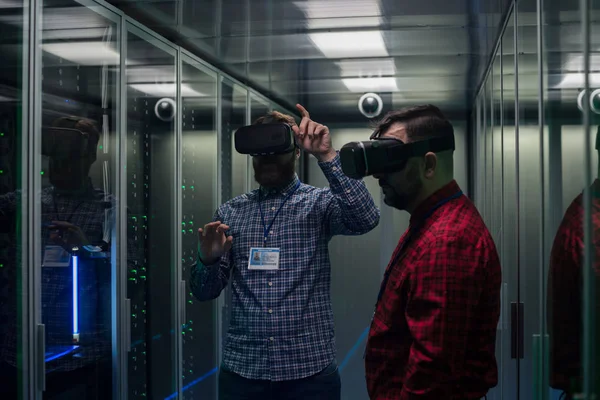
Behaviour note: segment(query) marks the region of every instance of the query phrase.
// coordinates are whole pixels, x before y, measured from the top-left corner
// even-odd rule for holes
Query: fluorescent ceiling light
[[[176,94],[176,85],[173,83],[163,83],[159,84],[149,83],[140,83],[138,84],[131,84],[130,87],[134,89],[147,94],[154,97],[174,97]],[[181,84],[181,93],[182,97],[204,97],[208,95],[199,92],[193,89],[185,84]]]
[[[309,34],[310,38],[324,55],[328,58],[349,58],[358,57],[362,58],[373,57],[384,57],[389,56],[380,31],[353,31],[349,32],[331,32],[315,33]]]
[[[378,0],[310,0],[306,1],[297,1],[293,4],[305,13],[309,29],[339,28],[363,27],[378,27],[382,22],[380,5]]]
[[[105,63],[108,65],[118,65],[120,58],[119,54],[105,43],[98,41],[92,42],[50,43],[41,45],[43,50],[54,55],[80,65],[91,66],[99,66]]]
[[[342,77],[354,77],[367,78],[374,77],[393,76],[396,72],[395,63],[393,59],[387,58],[389,59],[344,60],[335,63],[340,68]]]
[[[376,92],[394,92],[399,90],[397,86],[396,79],[392,77],[378,77],[374,78],[352,78],[342,79],[342,81],[347,88],[352,92],[367,92],[371,91]]]
[[[585,85],[585,75],[582,73],[568,73],[562,75],[562,80],[553,88],[558,89],[582,89]],[[590,73],[589,76],[589,83],[590,87],[600,87],[600,73]]]
[[[563,70],[570,72],[584,72],[584,62],[583,55],[579,54],[567,54],[567,60],[563,66]],[[590,56],[590,70],[600,70],[600,54],[592,53]]]

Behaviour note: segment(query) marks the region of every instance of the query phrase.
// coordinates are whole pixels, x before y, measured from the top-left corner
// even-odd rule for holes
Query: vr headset
[[[296,148],[294,133],[289,125],[282,123],[274,123],[270,124],[261,124],[245,126],[238,129],[235,133],[234,140],[235,148],[238,153],[252,156],[265,155],[272,155],[290,153]]]
[[[405,144],[401,140],[392,138],[376,138],[369,141],[351,142],[344,145],[340,150],[340,159],[343,172],[349,177],[355,179],[360,179],[373,174],[397,172],[404,168],[409,158],[423,156],[429,152],[438,152],[455,149],[454,135],[448,137],[434,138]]]
[[[46,156],[55,161],[78,160],[90,155],[90,139],[88,134],[77,129],[52,127],[42,128],[42,155]]]

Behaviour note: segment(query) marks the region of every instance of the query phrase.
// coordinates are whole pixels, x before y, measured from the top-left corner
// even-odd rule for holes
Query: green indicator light
[[[185,189],[187,187],[184,185],[182,185],[182,189]]]
[[[192,233],[193,233],[193,229],[189,229],[189,232]]]
[[[140,276],[140,278],[145,280],[146,278],[146,276]]]
[[[4,171],[0,169],[0,174],[3,174],[4,172]]]
[[[182,233],[186,234],[185,233],[187,232],[183,229],[182,228]]]
[[[182,222],[182,225],[185,226],[187,224],[184,222]]]
[[[189,304],[193,304],[193,301],[191,300],[188,301]]]
[[[0,263],[0,268],[3,268],[4,266],[4,264],[2,263]]]
[[[42,175],[44,175],[44,171],[42,169],[41,174]]]
[[[192,189],[194,189],[196,187],[192,185],[191,188]]]
[[[0,137],[4,137],[6,135],[4,133],[0,133]]]

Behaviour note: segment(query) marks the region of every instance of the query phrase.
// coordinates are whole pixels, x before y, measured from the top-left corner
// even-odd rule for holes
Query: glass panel
[[[174,209],[175,189],[178,184],[175,180],[175,117],[176,73],[174,52],[161,49],[156,40],[140,36],[136,29],[130,28],[127,38],[127,133],[126,146],[127,152],[126,175],[128,218],[127,231],[129,243],[127,262],[128,296],[131,302],[131,347],[128,364],[128,381],[129,399],[148,398],[165,399],[176,391],[176,354],[174,329],[175,325],[175,267],[179,263],[175,261],[174,237],[181,223],[176,222]]]
[[[587,319],[588,323],[586,330],[589,338],[583,350],[584,354],[589,354],[591,367],[587,377],[589,381],[590,391],[588,398],[593,396],[600,398],[600,275],[600,194],[598,177],[600,164],[598,158],[600,146],[600,125],[600,21],[598,17],[600,10],[600,0],[589,0],[590,6],[588,13],[590,26],[589,31],[589,43],[589,73],[588,73],[590,100],[588,136],[589,142],[589,163],[584,163],[584,168],[589,168],[589,188],[592,184],[594,189],[590,191],[590,211],[584,216],[589,225],[590,236],[585,244],[590,260],[589,265],[585,268],[589,271],[587,275],[588,287],[587,308],[589,312]]]
[[[258,118],[264,115],[270,111],[270,104],[266,101],[258,98],[254,96],[251,96],[251,113],[250,122],[252,123]],[[259,184],[255,181],[251,158],[248,158],[248,180],[250,185],[250,189],[253,190],[258,188]]]
[[[197,246],[197,229],[212,220],[216,205],[218,150],[217,127],[217,81],[215,75],[205,72],[199,64],[185,57],[182,63],[182,161],[182,275],[184,280],[189,280],[192,266],[196,262]],[[183,349],[183,399],[207,398],[216,399],[216,367],[219,348],[217,334],[217,316],[218,310],[216,302],[198,302],[186,288],[185,321],[182,329]]]
[[[519,382],[520,399],[529,398],[532,392],[540,397],[542,389],[541,368],[545,363],[541,357],[543,331],[545,330],[543,297],[546,278],[540,250],[543,245],[542,224],[544,200],[543,195],[540,134],[538,119],[538,94],[539,82],[537,41],[536,0],[523,0],[516,3],[517,24],[518,102],[518,139],[519,209],[519,244],[520,248],[519,261],[520,301],[523,305],[524,316],[523,335],[523,357],[520,361]]]
[[[248,187],[247,183],[248,160],[248,156],[239,154],[235,149],[234,136],[235,131],[248,123],[246,114],[247,94],[247,90],[240,86],[231,82],[224,80],[221,86],[222,133],[222,147],[223,151],[221,164],[223,168],[222,176],[223,182],[223,186],[222,201],[224,202],[232,198],[247,192]]]
[[[258,118],[264,115],[270,111],[270,104],[265,100],[263,100],[257,97],[252,95],[251,98],[251,115],[250,122],[252,123]]]
[[[43,1],[41,46],[42,56],[42,113],[41,152],[42,160],[41,215],[40,228],[41,234],[42,264],[34,266],[41,269],[41,291],[42,321],[45,326],[46,389],[43,398],[112,398],[112,306],[111,285],[116,267],[111,258],[114,246],[111,240],[115,227],[114,217],[118,199],[116,190],[117,96],[119,49],[116,23],[75,2]]]
[[[21,184],[24,180],[22,174],[21,166],[23,162],[22,151],[23,130],[22,119],[23,107],[26,103],[26,93],[22,92],[24,76],[27,49],[22,40],[28,36],[23,34],[24,24],[23,14],[28,11],[24,1],[14,1],[11,8],[3,8],[0,26],[0,52],[2,52],[2,74],[0,74],[0,386],[3,395],[10,399],[24,399],[22,388],[25,375],[23,361],[22,321],[26,316],[28,293],[26,289],[27,276],[22,260],[24,244],[22,234],[26,222],[21,194],[24,189]]]
[[[492,128],[492,158],[491,163],[493,167],[492,179],[491,183],[492,189],[491,225],[489,225],[490,230],[500,256],[502,257],[501,251],[502,247],[502,227],[503,187],[502,183],[503,179],[503,149],[502,126],[502,78],[501,49],[499,49],[495,56],[491,75],[488,79],[492,80],[491,108]],[[502,330],[498,330],[496,338],[496,358],[498,369],[498,382],[502,381],[503,366],[502,339],[505,334]],[[491,391],[490,396],[494,396],[498,399],[502,399],[502,386],[500,385]],[[503,298],[505,284],[501,286],[501,298]],[[499,322],[500,329],[503,324],[502,316]],[[500,311],[504,313],[505,309]]]
[[[584,290],[582,283],[584,279],[584,204],[582,191],[593,184],[585,174],[585,137],[582,114],[577,102],[584,86],[581,19],[578,8],[579,2],[543,2],[544,34],[544,51],[543,55],[545,88],[544,99],[544,109],[545,157],[547,161],[547,183],[548,187],[546,225],[547,244],[545,253],[549,267],[547,286],[547,322],[549,337],[549,386],[554,389],[552,394],[555,399],[565,391],[568,398],[592,398],[588,396],[577,397],[582,390],[585,369],[582,364],[583,337],[584,333],[582,316],[584,309],[582,301]]]
[[[515,64],[514,41],[514,15],[511,15],[502,38],[502,113],[503,183],[503,222],[501,256],[503,281],[502,316],[503,323],[502,330],[502,372],[503,398],[517,398],[518,388],[517,374],[518,366],[518,357],[513,357],[511,346],[511,327],[516,326],[516,321],[512,322],[512,310],[518,309],[519,294],[518,267],[518,223],[516,149],[515,110]]]

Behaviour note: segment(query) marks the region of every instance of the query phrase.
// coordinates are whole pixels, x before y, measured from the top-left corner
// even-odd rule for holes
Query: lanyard
[[[287,196],[286,196],[268,227],[266,225],[264,216],[262,208],[260,202],[260,190],[259,193],[259,208],[264,231],[263,239],[264,237],[263,247],[266,247],[266,243],[268,238],[269,232],[273,224],[279,213],[287,201],[295,192],[299,187],[301,183],[299,180],[296,185]]]
[[[453,195],[443,199],[432,207],[432,208],[422,219],[414,228],[409,228],[409,231],[404,240],[401,246],[396,253],[392,261],[386,271],[383,279],[377,299],[377,305],[381,299],[384,291],[386,287],[391,271],[402,255],[404,250],[412,237],[419,229],[425,221],[428,218],[438,209],[447,203],[463,195],[463,191],[459,191]]]

